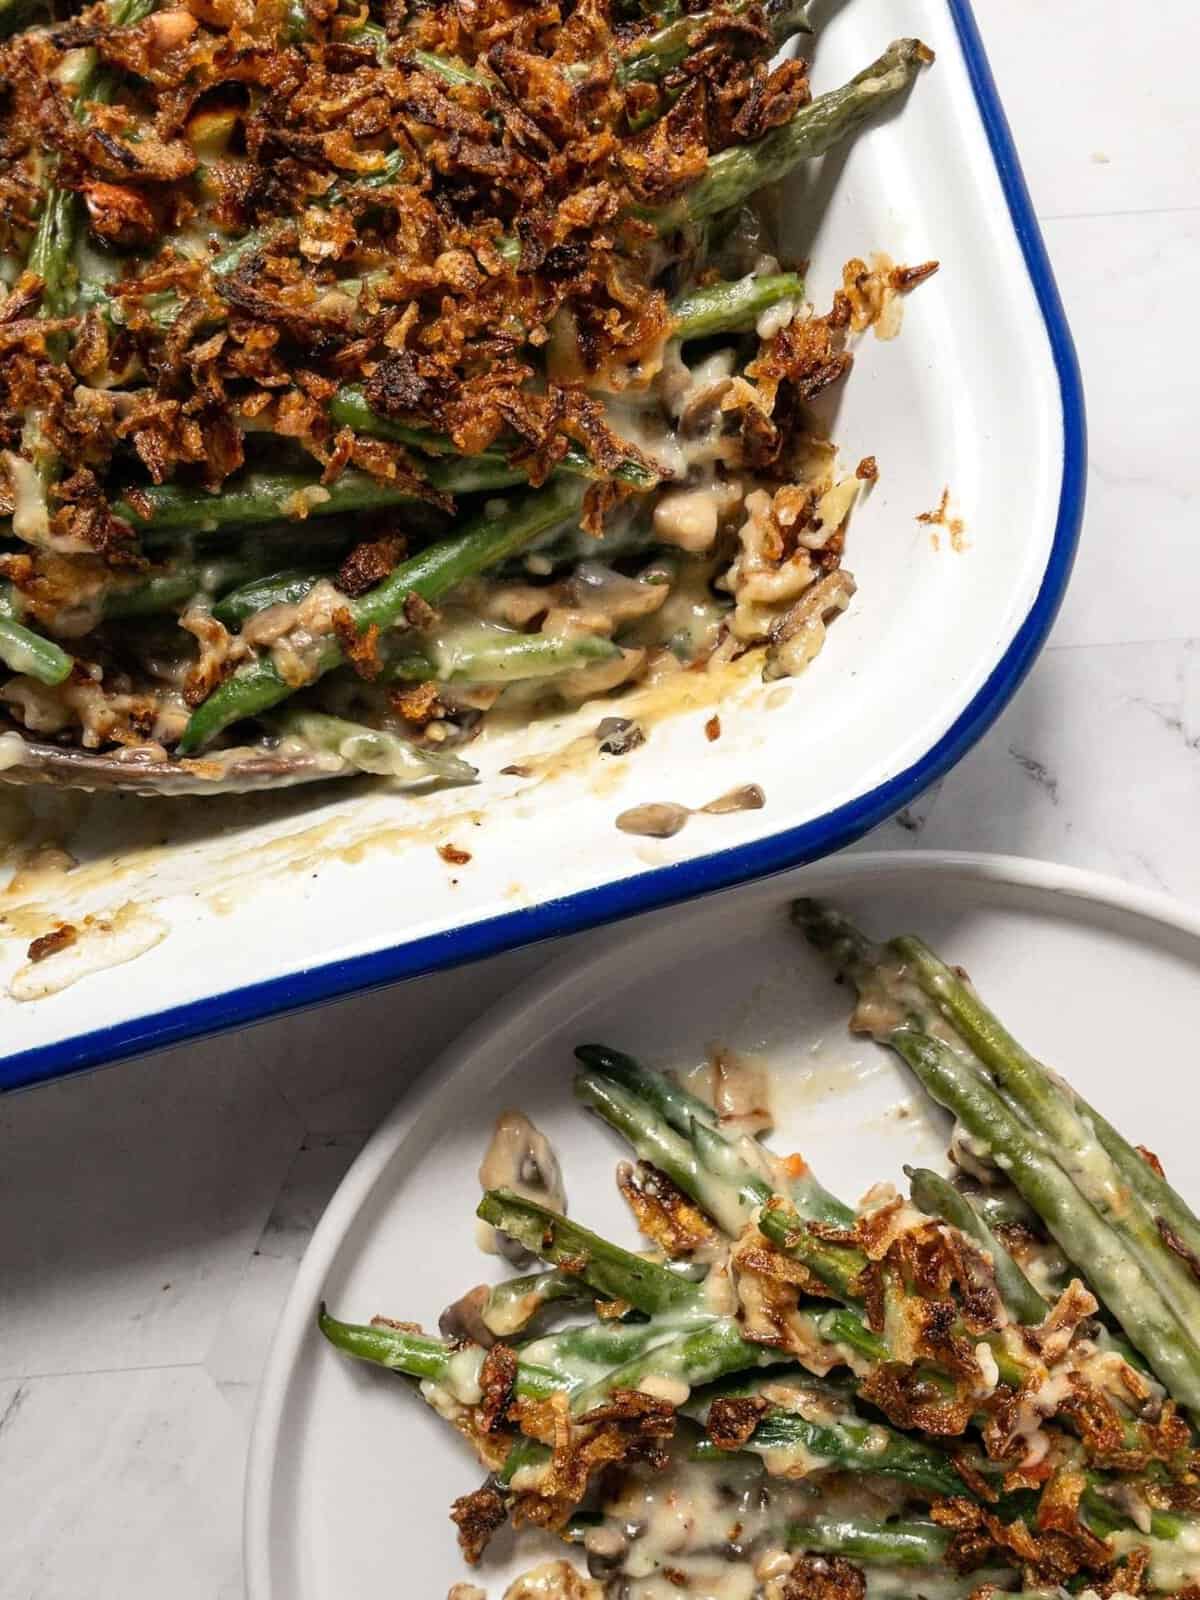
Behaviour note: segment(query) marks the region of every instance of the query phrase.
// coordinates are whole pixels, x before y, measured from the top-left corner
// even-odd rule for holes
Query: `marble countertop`
[[[241,1476],[255,1393],[276,1318],[309,1235],[347,1165],[416,1072],[474,1016],[547,958],[536,949],[0,1101],[0,1600],[233,1600],[241,1595]],[[975,0],[1078,345],[1088,392],[1092,449],[1085,537],[1072,586],[1049,646],[1010,709],[954,774],[865,843],[878,848],[961,848],[1056,858],[1200,901],[1200,547],[1195,543],[1196,451],[1185,442],[1194,417],[1200,330],[1185,294],[1200,270],[1200,111],[1190,50],[1198,28],[1190,0],[1158,0],[1136,27],[1116,0]]]

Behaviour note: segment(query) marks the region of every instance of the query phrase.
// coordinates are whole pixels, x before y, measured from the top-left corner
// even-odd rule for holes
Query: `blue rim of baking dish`
[[[1083,512],[1086,468],[1086,424],[1082,384],[1072,338],[1018,158],[969,0],[947,0],[996,167],[1045,325],[1059,381],[1063,418],[1064,458],[1059,506],[1050,557],[1034,603],[999,663],[966,708],[932,748],[906,771],[824,816],[760,840],[413,941],[266,980],[0,1059],[0,1091],[17,1089],[386,984],[490,956],[515,947],[607,923],[798,866],[848,845],[903,807],[951,768],[996,720],[1030,669],[1057,614],[1072,569]]]

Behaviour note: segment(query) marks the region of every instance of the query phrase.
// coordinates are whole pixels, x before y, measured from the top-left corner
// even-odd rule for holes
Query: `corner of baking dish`
[[[1040,316],[1057,380],[1063,447],[1057,510],[1049,553],[1036,593],[997,664],[953,722],[923,755],[875,786],[825,814],[758,839],[448,929],[193,1000],[12,1054],[0,1062],[0,1090],[16,1089],[263,1018],[654,909],[813,860],[854,841],[908,803],[955,764],[997,718],[1028,672],[1055,618],[1070,575],[1082,517],[1085,484],[1086,426],[1082,387],[1072,339],[1013,141],[968,0],[945,0]]]

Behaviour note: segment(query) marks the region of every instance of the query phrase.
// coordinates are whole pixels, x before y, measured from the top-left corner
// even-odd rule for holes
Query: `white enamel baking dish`
[[[476,788],[417,798],[364,782],[233,800],[163,801],[0,792],[0,825],[19,875],[0,895],[0,1087],[17,1087],[133,1053],[675,901],[815,858],[843,845],[904,805],[962,755],[1005,706],[1044,641],[1069,576],[1082,508],[1085,444],[1082,399],[1069,333],[967,0],[851,0],[821,28],[814,75],[819,89],[846,79],[899,33],[920,35],[938,54],[905,106],[790,187],[784,201],[817,303],[827,303],[846,259],[880,250],[903,262],[940,258],[943,270],[908,300],[899,339],[864,338],[834,428],[847,462],[875,454],[881,478],[854,518],[846,552],[859,592],[805,677],[766,685],[746,666],[723,689],[720,739],[705,737],[719,685],[688,674],[689,703],[619,709],[647,719],[648,742],[625,757],[597,756],[591,730],[615,707],[597,703],[525,733],[485,738],[470,753],[482,776]],[[693,818],[673,839],[652,841],[617,830],[616,814],[645,801],[696,805],[752,782],[766,793],[762,810]],[[80,944],[29,970],[27,944],[61,918],[81,928]],[[143,953],[39,999],[13,999],[131,950]],[[916,520],[939,506],[945,490],[963,533]],[[471,857],[458,864],[438,853],[443,844]],[[100,926],[119,912],[115,935]]]

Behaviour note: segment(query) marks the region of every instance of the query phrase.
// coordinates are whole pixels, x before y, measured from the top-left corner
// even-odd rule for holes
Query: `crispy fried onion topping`
[[[864,1572],[841,1556],[805,1555],[796,1560],[782,1587],[782,1600],[865,1600],[867,1586]]]
[[[706,1423],[706,1431],[712,1442],[720,1448],[728,1450],[739,1450],[750,1439],[763,1415],[769,1408],[769,1402],[761,1396],[719,1397],[711,1403]]]
[[[595,1473],[616,1462],[641,1462],[656,1470],[668,1464],[663,1444],[675,1434],[675,1410],[668,1402],[640,1391],[618,1390],[603,1403],[578,1416],[571,1416],[567,1396],[559,1393],[542,1400],[521,1399],[512,1407],[512,1414],[525,1434],[551,1448],[550,1462],[530,1473],[533,1483],[526,1485],[520,1472],[514,1480],[514,1525],[529,1524],[554,1530],[562,1526],[585,1494]]]
[[[91,11],[77,22],[18,35],[0,46],[0,250],[23,257],[43,199],[47,150],[59,189],[76,194],[91,235],[125,253],[124,269],[99,310],[65,318],[36,316],[44,285],[27,273],[1,310],[0,416],[36,413],[67,478],[83,467],[100,476],[128,442],[156,484],[183,474],[214,489],[241,466],[244,425],[293,440],[336,476],[349,462],[385,476],[420,472],[383,442],[332,426],[327,403],[340,385],[357,382],[385,420],[447,435],[467,454],[498,444],[538,484],[576,447],[607,477],[623,465],[655,471],[638,447],[613,432],[592,394],[642,388],[661,370],[673,325],[664,291],[650,286],[659,246],[633,211],[677,196],[725,146],[763,136],[809,99],[804,63],[765,66],[771,40],[758,10],[711,19],[685,63],[657,83],[617,83],[618,44],[607,4],[590,0],[571,8],[476,0],[395,19],[390,54],[349,36],[355,19],[330,5],[308,4],[303,45],[285,36],[282,7],[206,3],[160,11],[132,27],[113,27]],[[775,335],[761,359],[746,452],[766,465],[785,459],[793,406],[842,374],[850,359],[838,344],[849,313],[840,301],[832,317]],[[85,45],[117,76],[118,91],[80,117],[58,73],[68,52]],[[107,550],[129,529],[111,529],[105,507],[65,499],[63,521],[93,548]],[[133,397],[124,416],[101,404],[84,415],[72,397],[77,374],[99,393],[118,385]],[[461,61],[474,77],[451,83],[412,54],[412,45]],[[550,382],[533,385],[524,347],[546,350]],[[588,501],[593,526],[603,518],[603,495]]]
[[[618,1187],[634,1215],[640,1231],[672,1259],[685,1258],[712,1247],[717,1241],[717,1232],[706,1216],[675,1185],[665,1174],[648,1162],[621,1162],[617,1170]]]
[[[930,1514],[935,1522],[953,1532],[945,1559],[957,1572],[968,1573],[996,1558],[1021,1569],[1028,1587],[1055,1586],[1082,1574],[1103,1580],[1112,1573],[1114,1562],[1109,1546],[1081,1523],[1077,1509],[1086,1481],[1081,1471],[1065,1467],[1042,1494],[1034,1528],[1019,1520],[1007,1523],[983,1506],[964,1496],[935,1501]]]

